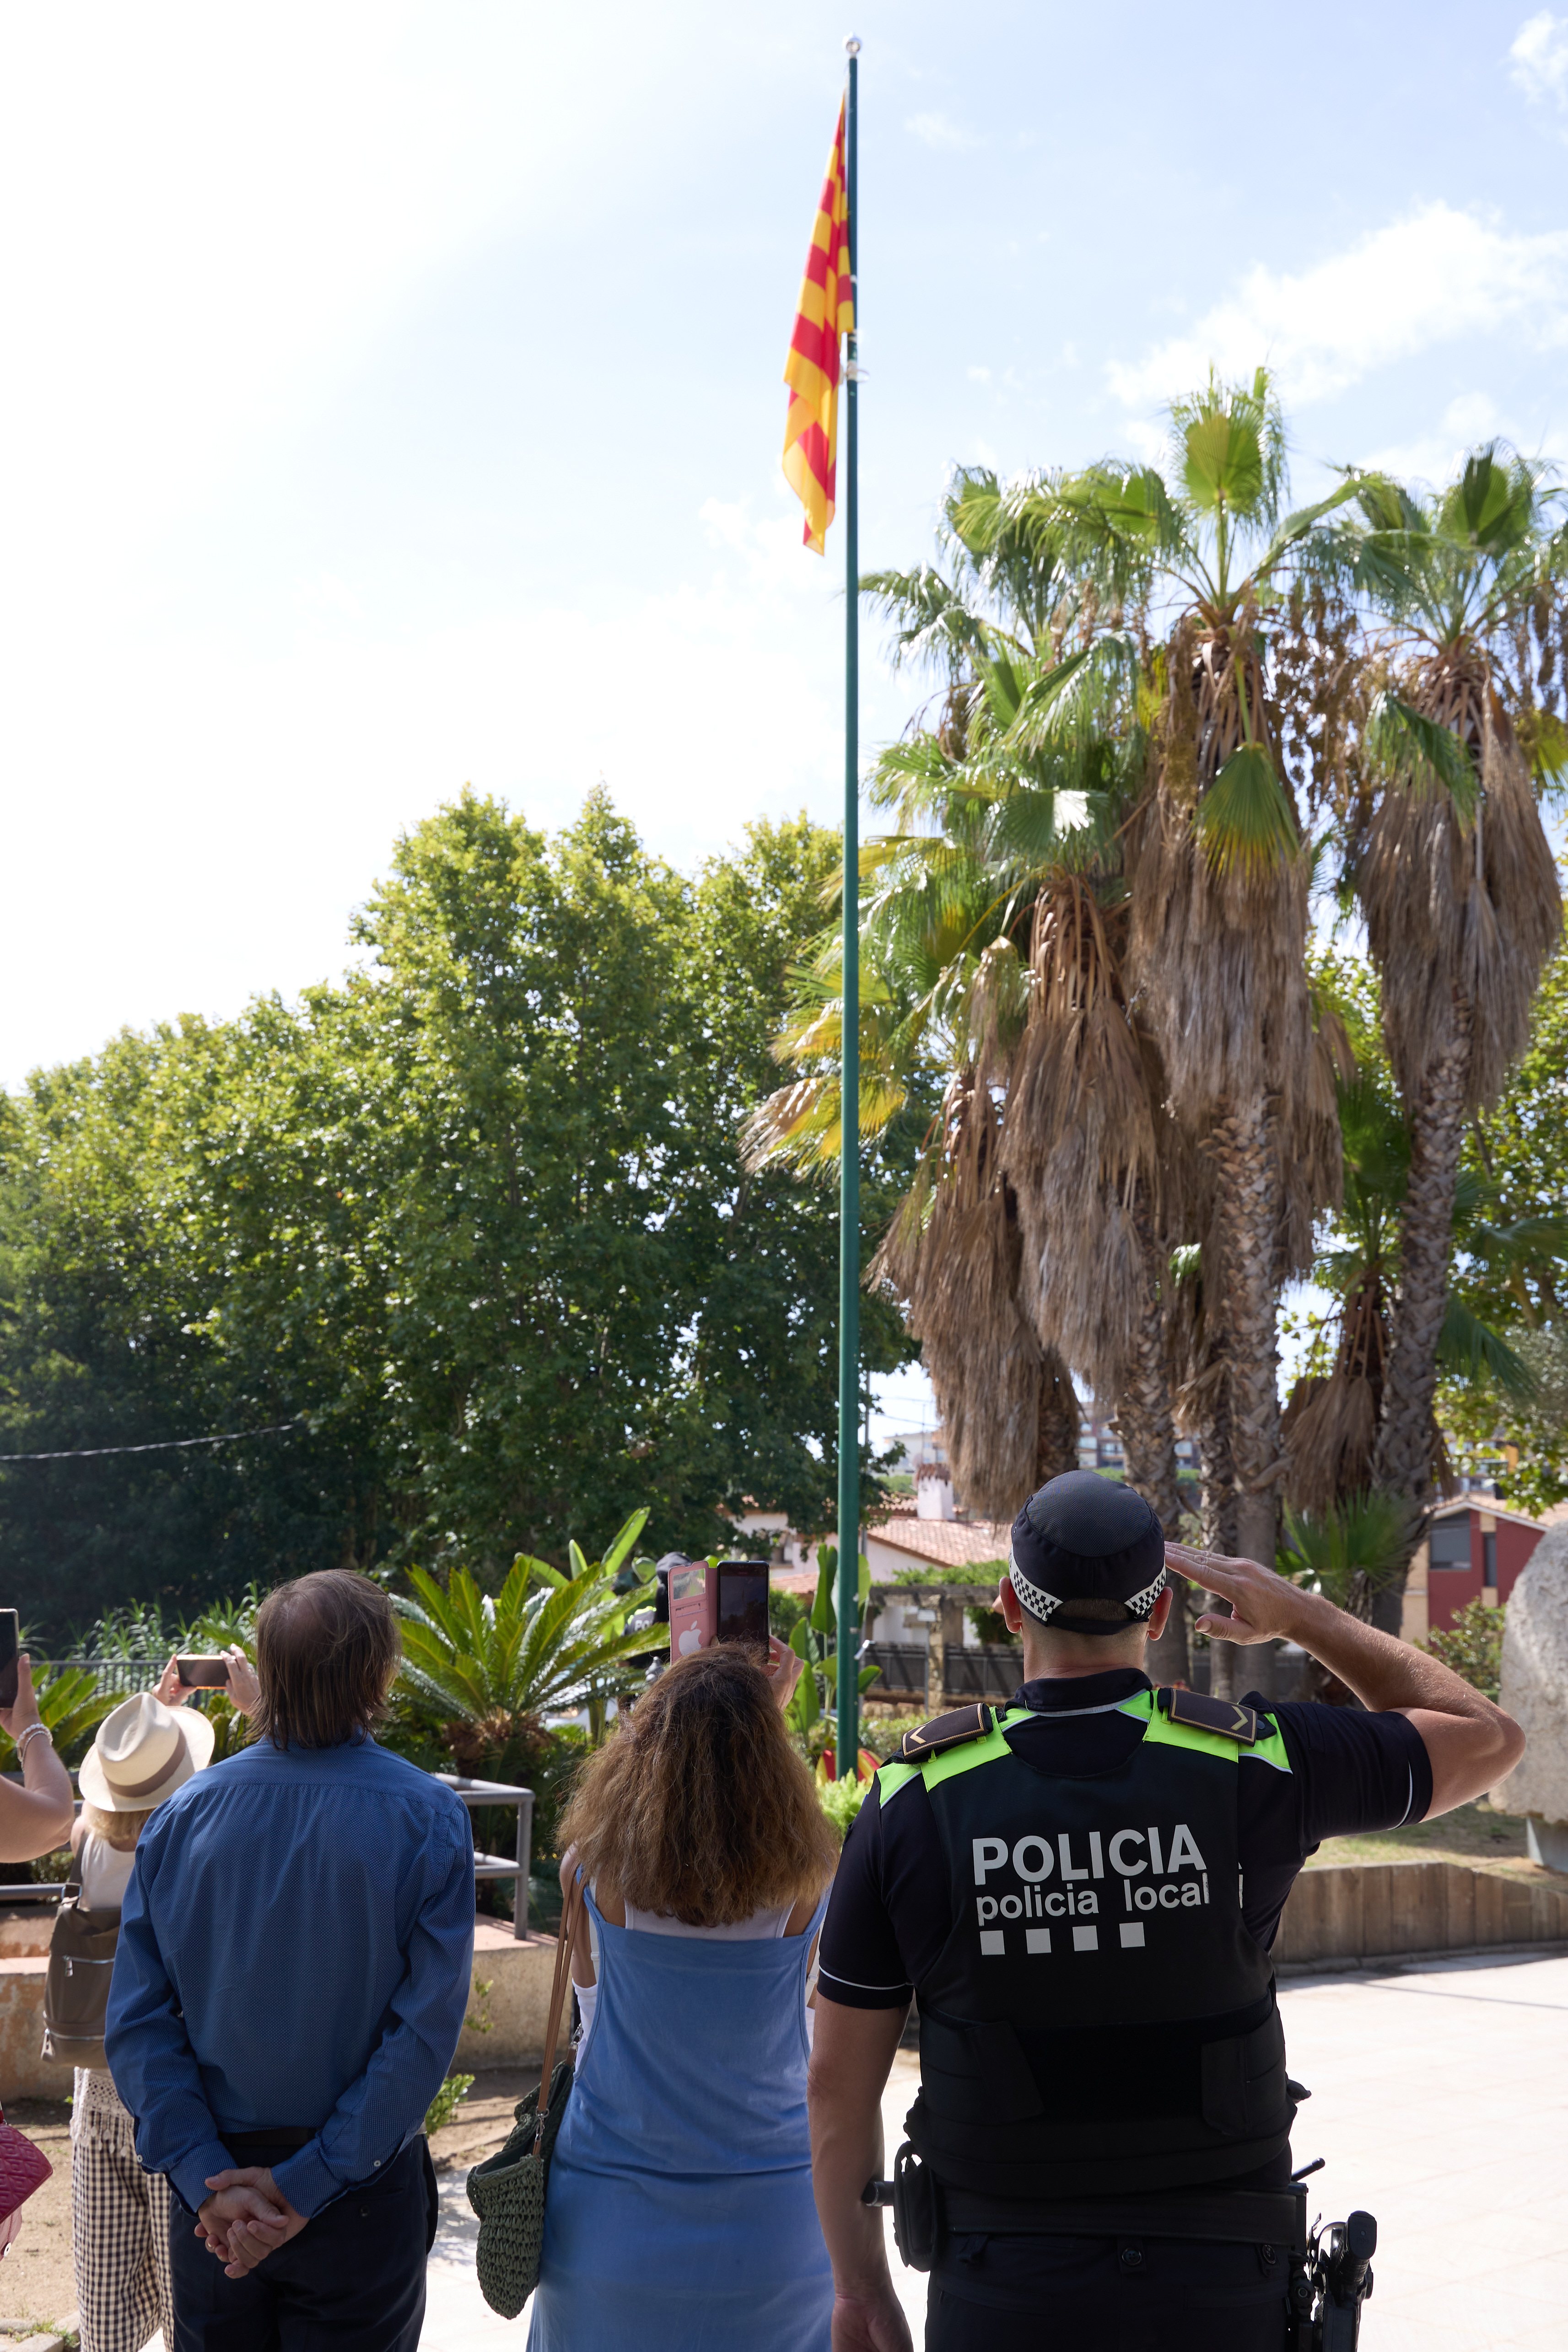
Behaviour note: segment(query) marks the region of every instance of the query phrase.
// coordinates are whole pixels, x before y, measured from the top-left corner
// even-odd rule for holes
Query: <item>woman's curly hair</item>
[[[701,1928],[736,1924],[760,1910],[816,1901],[837,1866],[837,1842],[819,1806],[810,1772],[791,1744],[768,1679],[742,1650],[718,1645],[676,1662],[620,1720],[616,1733],[586,1764],[560,1826],[562,1850],[574,1843],[584,1881],[617,1887],[627,1905]]]

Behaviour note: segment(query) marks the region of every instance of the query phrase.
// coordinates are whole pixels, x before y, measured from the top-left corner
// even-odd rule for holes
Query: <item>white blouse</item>
[[[119,1909],[122,1905],[134,1867],[134,1852],[120,1852],[90,1830],[83,1836],[76,1863],[76,1874],[81,1882],[83,1907],[88,1910]]]

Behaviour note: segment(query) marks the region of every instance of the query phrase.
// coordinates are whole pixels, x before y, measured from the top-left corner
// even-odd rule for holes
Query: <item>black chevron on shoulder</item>
[[[992,1706],[979,1702],[944,1714],[903,1735],[899,1754],[904,1762],[916,1763],[990,1733],[996,1720]]]
[[[1250,1746],[1257,1743],[1259,1734],[1259,1717],[1257,1710],[1244,1705],[1185,1689],[1163,1686],[1156,1691],[1156,1704],[1171,1720]]]

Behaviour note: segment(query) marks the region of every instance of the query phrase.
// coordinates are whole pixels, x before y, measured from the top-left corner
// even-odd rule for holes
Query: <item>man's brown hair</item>
[[[371,1731],[384,1713],[401,1650],[396,1621],[384,1591],[369,1578],[352,1571],[338,1570],[312,1573],[277,1588],[263,1602],[256,1620],[257,1670],[261,1696],[253,1733],[282,1748],[328,1748]]]
[[[718,1645],[679,1661],[621,1717],[616,1733],[588,1761],[560,1827],[561,1846],[575,1845],[584,1878],[616,1886],[627,1905],[700,1927],[736,1924],[761,1910],[816,1901],[837,1868],[838,1844],[820,1809],[811,1774],[792,1746],[767,1676],[739,1649]]]

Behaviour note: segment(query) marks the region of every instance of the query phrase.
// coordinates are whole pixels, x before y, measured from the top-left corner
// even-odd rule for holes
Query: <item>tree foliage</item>
[[[181,1020],[33,1079],[0,1108],[0,1452],[120,1446],[287,1424],[237,1445],[0,1467],[0,1519],[14,1595],[46,1631],[88,1621],[134,1595],[190,1615],[209,1597],[325,1565],[462,1567],[490,1591],[519,1551],[563,1564],[572,1531],[599,1542],[646,1502],[658,1548],[712,1549],[749,1496],[816,1533],[833,1524],[836,1469],[837,1223],[827,1192],[741,1167],[738,1123],[777,1077],[769,1050],[792,964],[816,925],[838,841],[805,821],[752,827],[740,853],[685,878],[650,856],[601,793],[569,830],[551,839],[498,803],[468,793],[405,835],[354,928],[362,966],[291,1005],[263,998],[231,1024]],[[918,1108],[883,1139],[866,1172],[867,1226],[874,1231],[907,1178]],[[890,1370],[910,1351],[892,1306],[872,1299],[862,1323],[866,1372]]]

